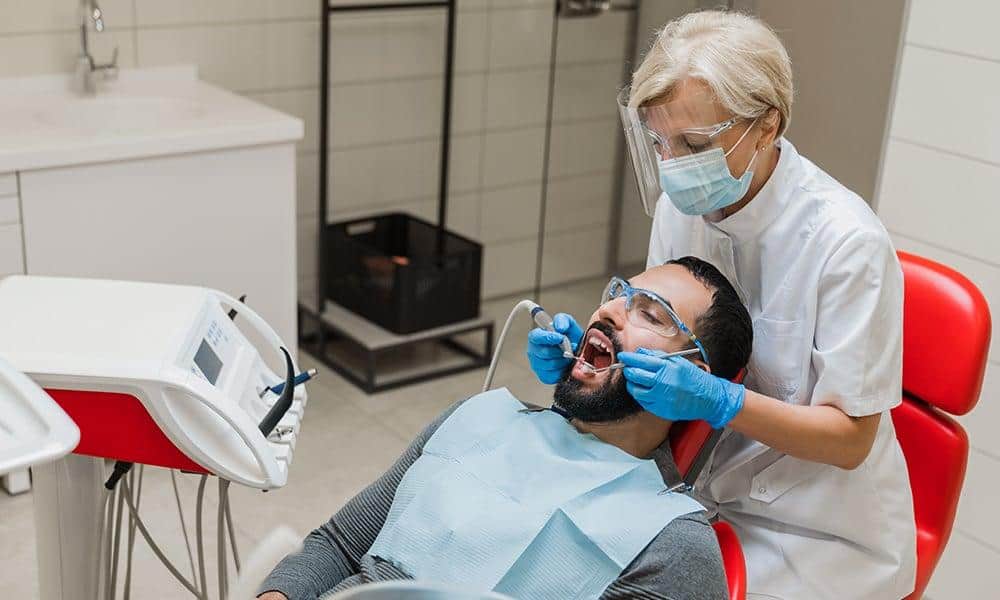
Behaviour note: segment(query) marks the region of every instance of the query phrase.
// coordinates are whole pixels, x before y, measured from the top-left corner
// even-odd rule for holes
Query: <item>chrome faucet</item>
[[[81,52],[77,60],[76,71],[76,77],[77,85],[81,92],[88,94],[96,93],[99,80],[112,80],[117,77],[118,69],[117,65],[118,55],[118,46],[114,48],[110,62],[103,64],[96,63],[89,49],[89,25],[92,20],[96,32],[103,32],[105,28],[104,15],[96,0],[80,0],[80,22]]]

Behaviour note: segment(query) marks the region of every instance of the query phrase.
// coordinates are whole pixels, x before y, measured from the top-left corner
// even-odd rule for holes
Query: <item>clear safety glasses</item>
[[[683,322],[671,306],[669,302],[654,292],[645,289],[632,287],[627,281],[618,277],[613,277],[605,288],[601,301],[602,305],[624,296],[628,320],[632,325],[645,329],[663,337],[673,337],[679,334],[685,335],[696,347],[705,362],[710,361],[700,340]]]

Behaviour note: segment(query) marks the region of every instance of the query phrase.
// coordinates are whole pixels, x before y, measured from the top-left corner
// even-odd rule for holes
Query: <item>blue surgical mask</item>
[[[659,159],[660,184],[662,189],[680,212],[689,215],[706,215],[729,206],[739,201],[747,192],[753,177],[753,167],[758,151],[756,151],[743,175],[737,179],[730,172],[726,158],[742,141],[753,126],[753,123],[727,153],[718,148],[695,154],[665,160]]]

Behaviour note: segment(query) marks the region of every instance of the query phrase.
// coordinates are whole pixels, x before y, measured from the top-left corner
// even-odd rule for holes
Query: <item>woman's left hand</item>
[[[742,408],[745,395],[745,386],[722,379],[703,370],[690,361],[681,357],[665,357],[665,352],[640,348],[635,352],[622,352],[616,356],[625,366],[623,374],[627,381],[627,390],[644,409],[664,419],[672,421],[704,419],[715,429],[723,428]]]

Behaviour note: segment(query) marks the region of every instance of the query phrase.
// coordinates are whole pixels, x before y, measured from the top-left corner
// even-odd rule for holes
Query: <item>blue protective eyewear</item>
[[[625,298],[627,315],[630,323],[664,337],[672,337],[681,333],[687,336],[698,350],[705,362],[709,364],[709,359],[701,341],[684,323],[673,309],[669,302],[654,292],[646,289],[632,287],[627,281],[618,277],[613,277],[605,288],[601,301],[602,305],[621,297]]]

